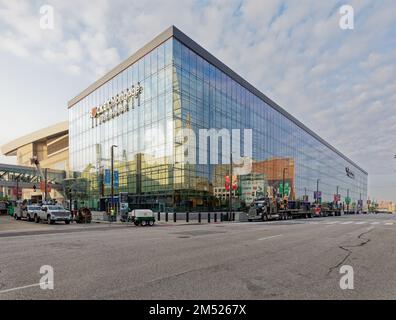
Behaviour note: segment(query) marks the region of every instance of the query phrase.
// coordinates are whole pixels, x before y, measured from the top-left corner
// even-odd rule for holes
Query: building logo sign
[[[92,121],[92,127],[95,127],[112,119],[134,108],[137,100],[137,106],[140,106],[140,99],[143,88],[139,82],[136,86],[134,85],[130,88],[125,91],[123,91],[110,99],[103,104],[99,106],[92,108],[90,114]]]
[[[347,167],[345,168],[346,174],[349,178],[354,179],[355,177],[354,173],[351,171],[349,167]]]

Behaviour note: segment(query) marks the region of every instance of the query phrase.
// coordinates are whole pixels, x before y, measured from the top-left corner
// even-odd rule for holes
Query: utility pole
[[[229,203],[229,218],[228,220],[229,222],[232,218],[232,190],[233,172],[233,166],[232,151],[232,147],[230,144],[230,178]]]
[[[18,202],[19,199],[19,176],[16,180],[16,198]]]
[[[117,147],[116,145],[112,145],[111,148],[111,209],[114,210],[114,148],[118,148]]]
[[[317,179],[317,188],[316,199],[316,203],[319,204],[319,183],[320,179]]]
[[[47,180],[47,173],[48,169],[46,167],[44,170],[44,174],[45,180],[44,178],[45,186],[45,202],[47,202],[48,196]]]

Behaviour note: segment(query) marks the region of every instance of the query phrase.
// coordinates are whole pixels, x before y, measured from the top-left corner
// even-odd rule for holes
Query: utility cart
[[[137,226],[153,226],[155,222],[155,218],[154,213],[152,210],[146,209],[135,209],[128,214],[128,218],[127,220],[128,222],[132,222]]]

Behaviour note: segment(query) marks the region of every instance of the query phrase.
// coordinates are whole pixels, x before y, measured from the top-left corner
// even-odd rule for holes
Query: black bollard
[[[167,211],[165,214],[165,221],[168,222],[169,216]]]
[[[160,221],[160,212],[158,212],[158,221]]]
[[[214,216],[214,222],[217,223],[217,213],[215,213]]]
[[[176,224],[177,220],[177,216],[175,211],[173,214],[174,221]]]
[[[211,214],[210,213],[206,214],[209,215],[207,217],[208,223],[211,223]]]
[[[198,222],[201,223],[201,213],[198,213]]]
[[[189,212],[186,212],[186,222],[189,223]]]

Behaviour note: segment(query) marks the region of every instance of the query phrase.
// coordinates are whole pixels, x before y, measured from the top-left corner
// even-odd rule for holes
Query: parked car
[[[26,200],[22,201],[16,201],[14,209],[14,213],[13,215],[15,220],[21,220],[23,217],[23,211],[26,210],[27,204]]]
[[[154,212],[152,210],[146,209],[136,209],[131,212],[128,215],[127,222],[132,222],[137,226],[142,225],[140,226],[145,226],[150,225],[148,226],[153,226],[155,222]]]
[[[43,205],[39,213],[34,215],[34,219],[37,224],[41,221],[45,221],[49,224],[54,224],[55,222],[62,221],[66,223],[64,224],[69,224],[72,220],[71,212],[67,210],[63,207],[59,205]]]
[[[20,210],[16,210],[15,212],[15,216],[20,219],[22,218],[27,220],[28,221],[33,221],[35,214],[37,214],[41,211],[41,207],[37,205],[29,205],[22,207]]]

